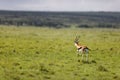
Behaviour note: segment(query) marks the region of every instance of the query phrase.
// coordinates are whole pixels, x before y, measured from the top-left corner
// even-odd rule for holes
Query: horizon
[[[106,12],[105,13],[109,12],[113,13],[111,12],[115,13],[119,13],[120,11],[41,11],[37,10],[39,11],[33,10],[1,10],[0,8],[0,11],[4,11],[17,12],[59,12],[57,13],[61,12],[60,13],[64,12],[68,13],[67,12],[69,13],[74,12],[72,13],[77,12],[79,13],[80,12],[100,12],[100,13],[104,12],[102,13]]]

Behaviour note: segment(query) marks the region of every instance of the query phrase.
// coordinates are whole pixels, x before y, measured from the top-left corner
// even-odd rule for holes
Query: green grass
[[[120,80],[120,33],[120,29],[68,29],[56,29],[48,28],[28,27],[20,27],[8,26],[10,27],[4,26],[0,26],[0,79],[3,80]],[[76,54],[76,49],[73,42],[76,35],[80,35],[80,43],[84,45],[87,45],[91,49],[89,56],[89,61],[88,63],[82,62],[79,61],[81,57],[77,57]]]

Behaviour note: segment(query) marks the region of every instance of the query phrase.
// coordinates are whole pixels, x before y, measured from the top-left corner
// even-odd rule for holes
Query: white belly
[[[82,49],[77,50],[80,52],[82,52]]]
[[[83,49],[80,49],[76,51],[83,53],[81,52],[87,53],[90,51],[87,49],[86,48],[83,52]]]

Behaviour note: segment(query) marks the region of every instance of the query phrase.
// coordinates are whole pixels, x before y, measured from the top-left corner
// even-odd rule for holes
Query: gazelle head
[[[80,36],[76,36],[75,40],[74,41],[75,44],[78,44],[79,42],[79,40]]]

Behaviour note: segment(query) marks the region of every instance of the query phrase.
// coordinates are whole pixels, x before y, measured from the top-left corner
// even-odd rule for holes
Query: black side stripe
[[[78,50],[79,50],[83,47],[79,47]]]

